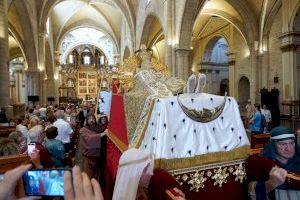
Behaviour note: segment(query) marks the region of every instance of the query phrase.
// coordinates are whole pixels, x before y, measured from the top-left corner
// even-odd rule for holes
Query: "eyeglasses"
[[[289,146],[295,146],[295,141],[292,141],[288,142],[277,142],[276,144],[281,148],[287,148]]]

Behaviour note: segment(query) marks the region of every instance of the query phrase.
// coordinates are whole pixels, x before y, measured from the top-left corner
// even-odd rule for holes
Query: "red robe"
[[[150,180],[149,186],[148,187],[148,191],[149,199],[152,200],[167,200],[172,199],[168,196],[170,195],[167,195],[166,190],[171,190],[176,187],[177,188],[182,190],[180,185],[179,184],[174,178],[173,176],[166,171],[159,169],[155,170],[154,169],[153,175]]]

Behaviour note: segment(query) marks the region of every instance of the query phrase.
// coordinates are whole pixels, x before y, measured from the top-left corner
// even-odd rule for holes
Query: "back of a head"
[[[8,137],[8,138],[12,139],[15,143],[19,144],[26,139],[20,131],[13,131],[15,132],[11,132]]]
[[[39,125],[35,126],[28,131],[28,134],[30,141],[34,141],[36,142],[43,131],[44,130],[42,125]]]
[[[31,118],[30,123],[30,128],[31,128],[39,124],[40,122],[40,118],[36,116],[35,116]]]
[[[55,121],[56,119],[56,118],[54,114],[52,113],[54,112],[50,112],[49,114],[48,112],[47,119],[52,125]]]
[[[52,139],[56,138],[57,134],[58,136],[58,131],[57,127],[53,126],[49,127],[46,131],[46,135],[47,139]]]
[[[64,111],[62,110],[57,110],[55,113],[55,117],[58,119],[63,119],[64,117]]]
[[[6,138],[0,138],[0,156],[6,156],[17,155],[19,154],[19,150],[18,146],[12,139]]]
[[[128,200],[135,200],[140,179],[143,172],[143,171],[150,162],[150,167],[152,171],[153,169],[153,162],[150,157],[150,155],[138,149],[131,148],[133,149],[129,149],[123,153],[119,161],[119,166],[115,185],[113,197],[113,200],[125,199]]]

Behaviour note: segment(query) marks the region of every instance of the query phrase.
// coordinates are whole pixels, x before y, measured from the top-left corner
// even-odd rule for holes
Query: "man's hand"
[[[25,172],[31,168],[31,165],[29,164],[27,165],[22,165],[12,170],[8,171],[5,173],[3,178],[0,182],[0,200],[11,200],[16,199],[16,197],[14,193],[15,192],[15,188],[19,180]],[[24,199],[37,199],[37,197],[28,197],[26,198],[21,198]]]
[[[176,187],[172,189],[181,197],[185,198],[185,194],[179,189]]]
[[[276,188],[284,183],[287,175],[287,171],[284,169],[276,166],[272,168],[269,173],[269,178],[266,182],[266,191],[269,192]]]
[[[72,170],[73,178],[73,185],[72,182],[71,173],[67,171],[64,176],[64,183],[65,181],[64,188],[64,199],[67,200],[104,200],[100,186],[98,182],[94,179],[90,180],[88,176],[84,171],[82,174],[78,166],[74,166]]]

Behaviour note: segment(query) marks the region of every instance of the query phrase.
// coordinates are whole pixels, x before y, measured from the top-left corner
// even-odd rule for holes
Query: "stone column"
[[[28,103],[28,99],[27,96],[35,96],[39,96],[39,98],[41,98],[40,95],[40,72],[34,71],[26,71],[26,75],[25,84],[26,88],[25,89],[27,95],[25,98],[26,102],[27,103]],[[35,102],[38,103],[40,102]]]
[[[174,0],[167,0],[166,3],[166,11],[167,9],[166,16],[166,21],[167,30],[166,28],[165,51],[165,64],[168,68],[173,76],[175,76],[175,71],[174,58],[175,60],[174,52],[175,30],[174,32],[175,26],[175,4],[174,6],[175,2]]]
[[[251,69],[250,84],[250,97],[252,102],[255,103],[259,103],[260,101],[260,97],[259,99],[260,93],[259,94],[258,76],[258,57],[259,55],[257,50],[255,50],[254,45],[250,45],[249,49],[250,51],[250,61]]]
[[[10,93],[9,98],[10,96],[10,104],[12,105],[16,103],[17,96],[16,85],[16,79],[15,72],[13,72],[10,76],[9,85]]]
[[[23,75],[23,70],[17,70],[15,71],[16,87],[16,103],[21,104],[19,103],[23,103],[26,101],[24,101],[25,99],[24,94],[25,96],[24,92],[23,77],[24,73]]]
[[[295,100],[300,98],[299,96],[300,90],[300,81],[298,76],[297,78],[297,73],[300,73],[298,68],[296,67],[300,65],[300,60],[298,57],[300,54],[300,33],[294,32],[288,32],[284,34],[280,37],[281,41],[282,59],[282,64],[283,70],[282,68],[283,75],[282,79],[283,83],[282,82],[283,88],[283,95],[282,93],[283,99],[281,100]]]
[[[206,86],[207,90],[206,89],[207,93],[208,93],[212,94],[213,92],[213,88],[212,84],[213,86],[212,81],[212,70],[209,69],[205,71],[207,72],[205,73],[207,77],[207,82]]]
[[[43,104],[46,102],[46,94],[47,92],[45,88],[45,84],[44,78],[47,77],[47,73],[45,61],[45,49],[46,35],[45,33],[41,31],[39,34],[39,54],[38,62],[39,64],[38,69],[40,72],[40,92],[39,90],[40,98],[40,103]]]
[[[51,102],[54,103],[58,102],[59,95],[58,94],[58,86],[59,84],[55,82],[55,79],[53,77],[49,76],[45,81],[44,79],[45,85],[45,90],[47,91],[46,93],[46,97],[53,96],[51,97],[55,97],[55,102]],[[46,98],[46,101],[43,103],[50,103]],[[57,90],[57,94],[56,92]]]
[[[212,88],[212,94],[218,94],[218,86],[217,88],[218,84],[218,79],[217,75],[218,77],[216,70],[212,70],[211,72],[211,76],[212,82],[211,80]]]
[[[8,28],[7,7],[7,0],[1,0],[0,3],[0,55],[0,72],[1,70],[0,77],[0,106],[2,107],[6,107],[10,105],[9,94],[9,59],[8,38]]]
[[[237,99],[239,98],[235,95],[237,94],[236,91],[237,83],[238,85],[236,78],[236,74],[235,70],[236,70],[235,66],[236,62],[236,53],[231,52],[231,54],[229,51],[228,56],[229,73],[229,90],[227,95],[229,96],[233,96]]]
[[[183,79],[183,80],[187,80],[189,76],[191,73],[191,64],[190,66],[191,61],[190,57],[191,51],[190,49],[183,49],[177,48],[176,50],[175,48],[176,62],[176,72],[177,72],[176,76]]]

